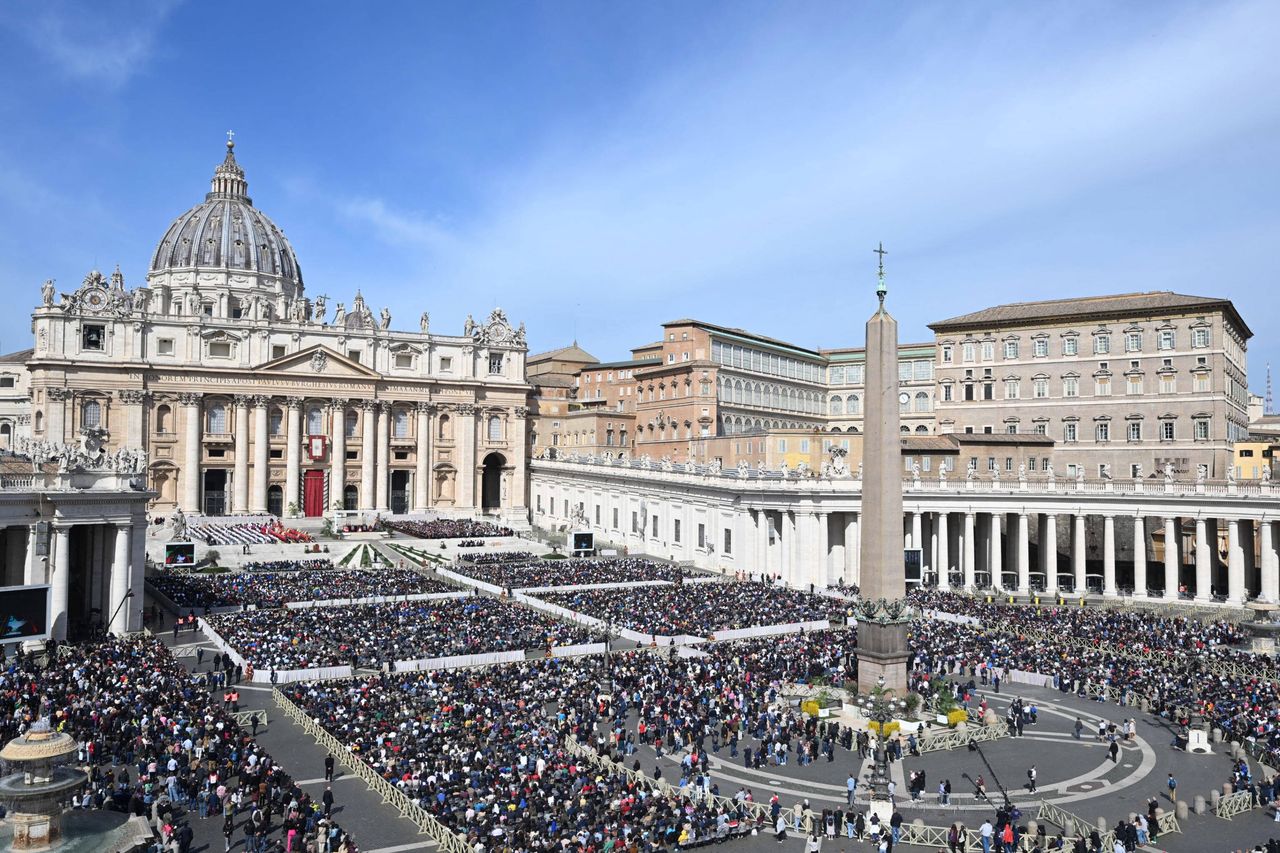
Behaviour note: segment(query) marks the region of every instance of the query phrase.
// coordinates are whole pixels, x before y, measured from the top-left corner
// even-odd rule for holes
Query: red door
[[[308,517],[317,517],[324,514],[324,495],[325,475],[323,471],[317,470],[307,470],[304,475],[304,499],[303,514]]]

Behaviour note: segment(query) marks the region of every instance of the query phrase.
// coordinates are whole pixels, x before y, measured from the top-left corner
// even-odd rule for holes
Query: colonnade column
[[[430,412],[434,405],[430,403],[418,403],[417,408],[414,489],[413,510],[424,511],[429,507],[429,456]]]
[[[1072,545],[1073,576],[1074,594],[1079,595],[1085,594],[1087,586],[1086,569],[1086,519],[1084,515],[1076,514],[1073,518]]]
[[[922,513],[918,512],[910,512],[910,517],[911,541],[908,547],[913,548],[922,548]]]
[[[856,513],[847,513],[846,517],[845,528],[846,546],[845,555],[844,578],[846,583],[860,584],[860,516]]]
[[[295,397],[286,398],[286,482],[283,502],[286,515],[290,504],[298,506],[300,502],[300,473],[301,413],[302,399]]]
[[[1244,558],[1240,530],[1240,522],[1236,519],[1228,519],[1228,603],[1243,603],[1245,596]]]
[[[1045,575],[1045,591],[1052,595],[1056,595],[1058,588],[1058,549],[1056,519],[1056,514],[1049,513],[1044,516],[1044,527],[1040,545],[1042,569]]]
[[[110,577],[110,597],[108,603],[111,610],[108,616],[113,620],[107,630],[116,634],[123,634],[127,632],[130,607],[122,606],[129,591],[131,572],[130,559],[132,524],[116,524],[115,529],[114,551]]]
[[[267,510],[267,494],[269,475],[269,459],[268,410],[270,398],[263,395],[253,396],[254,414],[254,453],[250,512],[264,514]]]
[[[764,509],[760,509],[755,511],[757,520],[755,545],[756,555],[756,570],[762,576],[768,574],[768,518],[767,513]],[[713,532],[709,531],[709,536],[713,536]]]
[[[390,450],[389,437],[390,403],[386,401],[379,401],[377,412],[377,458],[375,491],[376,497],[376,509],[384,511],[389,509],[388,497],[389,485],[389,460]]]
[[[936,568],[938,580],[938,589],[945,590],[950,590],[949,561],[949,545],[948,512],[938,512],[935,517],[935,525],[937,541],[937,553]]]
[[[1029,519],[1026,511],[1018,512],[1017,529],[1017,559],[1018,581],[1017,591],[1021,594],[1028,593],[1030,584],[1029,528]]]
[[[201,513],[200,498],[201,491],[200,484],[201,438],[202,418],[201,403],[202,395],[197,393],[184,393],[179,395],[179,401],[184,408],[184,423],[185,439],[184,446],[183,493],[182,507],[186,513]]]
[[[49,577],[50,589],[50,612],[54,621],[51,627],[51,636],[60,641],[65,640],[67,635],[67,613],[69,585],[70,555],[69,551],[70,539],[70,527],[55,526],[54,530],[53,545],[52,570]]]
[[[991,586],[1003,589],[1003,531],[1005,516],[1003,512],[991,513],[989,526],[990,534],[990,563],[989,568],[991,576]]]
[[[527,503],[526,494],[527,487],[526,480],[528,473],[527,456],[528,448],[527,441],[528,427],[527,420],[529,412],[528,407],[518,406],[512,411],[511,430],[509,437],[509,445],[512,449],[513,458],[508,460],[513,469],[508,502],[510,507],[525,507]],[[735,543],[735,547],[741,546]]]
[[[1177,519],[1173,517],[1164,517],[1164,576],[1165,580],[1164,599],[1169,600],[1175,600],[1178,596],[1180,558],[1179,560],[1179,537]]]
[[[830,514],[826,512],[814,513],[816,524],[817,542],[820,548],[821,558],[819,562],[820,571],[816,573],[815,582],[818,587],[824,588],[829,587],[832,573],[833,551],[830,532]]]
[[[975,536],[976,528],[974,512],[966,512],[964,516],[963,537],[963,571],[965,588],[970,590],[976,587],[975,542]]]
[[[377,402],[372,400],[366,400],[361,403],[361,430],[362,444],[361,459],[362,463],[360,492],[358,504],[361,509],[373,509],[375,505],[375,495],[376,437],[376,422]]]
[[[1134,515],[1134,595],[1143,597],[1147,595],[1148,586],[1146,556],[1146,536],[1145,521],[1141,515]]]
[[[1212,560],[1210,548],[1213,547],[1208,540],[1208,526],[1205,518],[1196,518],[1196,580],[1195,601],[1206,602],[1211,601],[1211,588],[1212,584],[1211,571]]]
[[[345,419],[346,407],[349,401],[344,399],[335,398],[330,401],[331,409],[330,460],[330,504],[336,504],[345,508],[344,494],[345,488],[345,464],[346,460]],[[325,507],[326,516],[331,507]]]
[[[791,511],[783,511],[781,514],[782,518],[783,534],[781,543],[782,561],[781,573],[784,582],[788,585],[793,585],[795,580],[795,545],[797,525],[795,517]]]
[[[1261,553],[1261,578],[1260,601],[1275,603],[1280,595],[1280,555],[1277,554],[1274,533],[1274,522],[1264,519],[1259,524],[1259,545]]]
[[[1112,597],[1117,595],[1115,579],[1115,534],[1114,515],[1104,515],[1103,570],[1104,581],[1103,592],[1105,596]]]
[[[243,514],[248,512],[249,428],[249,397],[245,395],[235,395],[233,399],[235,432],[234,439],[234,480],[231,512],[235,514]]]

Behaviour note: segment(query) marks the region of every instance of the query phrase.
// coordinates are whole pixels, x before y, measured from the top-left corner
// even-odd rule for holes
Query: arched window
[[[855,394],[849,397],[848,400],[847,412],[851,415],[861,415],[861,401],[859,396]]]
[[[900,429],[901,434],[910,434],[911,430],[909,426],[903,425]]]
[[[34,426],[36,432],[43,432],[43,424],[44,416],[42,411],[38,411],[35,413]]]
[[[830,403],[830,414],[835,415],[842,415],[844,410],[842,397],[837,396],[832,396]]]
[[[917,434],[928,434],[928,427],[923,424],[917,426],[915,430]]]
[[[325,434],[323,413],[322,409],[318,407],[310,407],[307,412],[307,430],[309,435],[320,435]]]
[[[284,415],[283,410],[277,407],[273,407],[269,414],[269,419],[268,430],[270,435],[275,436],[283,435],[283,423]]]
[[[9,422],[0,423],[0,446],[7,448],[11,447],[12,439],[12,427]]]
[[[155,432],[158,434],[165,434],[170,432],[172,428],[172,412],[170,406],[165,403],[157,407],[155,414]]]
[[[344,434],[346,438],[353,438],[357,433],[359,421],[358,413],[354,410],[348,409],[344,415]]]
[[[440,440],[452,440],[453,434],[452,422],[450,418],[446,413],[440,416],[438,431]]]
[[[408,411],[404,409],[395,409],[392,414],[393,424],[393,437],[398,438],[407,438],[409,435],[409,418]]]
[[[95,400],[87,400],[82,407],[82,426],[87,428],[92,427],[97,427],[101,425],[101,404]]]
[[[224,434],[228,432],[227,425],[227,415],[225,403],[212,403],[209,407],[207,413],[207,426],[208,432],[215,434]]]
[[[928,412],[930,409],[930,402],[928,392],[921,391],[916,394],[914,407],[916,412]]]
[[[503,426],[501,418],[496,415],[492,415],[488,420],[488,439],[491,441],[501,441],[503,437]]]

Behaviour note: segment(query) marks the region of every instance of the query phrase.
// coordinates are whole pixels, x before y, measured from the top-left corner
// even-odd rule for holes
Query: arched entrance
[[[267,512],[279,518],[284,515],[283,494],[283,490],[281,486],[277,485],[272,485],[268,487],[267,498]]]
[[[502,454],[494,452],[487,455],[483,462],[482,486],[481,495],[481,508],[485,510],[498,509],[502,506],[502,473],[507,461]]]
[[[358,509],[358,488],[354,485],[349,484],[344,486],[343,495],[343,508],[350,511]]]

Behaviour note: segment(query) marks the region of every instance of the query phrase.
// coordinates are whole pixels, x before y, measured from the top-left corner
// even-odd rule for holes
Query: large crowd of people
[[[193,523],[188,528],[190,536],[207,544],[223,546],[230,545],[273,544],[286,543],[306,543],[313,542],[311,536],[302,531],[284,525],[277,519],[268,522],[256,523]]]
[[[748,826],[745,802],[646,793],[634,777],[591,768],[564,747],[570,738],[648,776],[634,756],[636,742],[691,746],[700,754],[705,742],[742,736],[744,744],[787,739],[799,749],[846,734],[804,723],[798,715],[778,716],[773,706],[780,683],[822,675],[840,679],[849,672],[853,633],[832,631],[714,645],[708,658],[691,659],[639,652],[614,655],[607,673],[602,659],[544,660],[473,670],[434,671],[342,681],[287,685],[286,695],[440,822],[466,836],[473,850],[658,849],[723,838]],[[671,769],[671,782],[713,791],[703,769],[694,762]]]
[[[451,592],[455,588],[441,581],[429,578],[417,571],[390,567],[374,570],[334,570],[330,567],[322,569],[288,569],[280,571],[255,571],[210,575],[181,572],[171,572],[149,578],[149,582],[181,609],[204,609],[233,606],[254,605],[261,608],[281,607],[286,602],[318,601]]]
[[[650,635],[689,635],[703,637],[725,630],[845,618],[847,605],[833,598],[804,593],[774,585],[749,582],[720,583],[582,590],[539,594],[540,599],[605,621],[615,626]]]
[[[65,647],[48,660],[18,653],[0,672],[0,742],[5,742],[46,721],[52,729],[70,734],[78,743],[77,762],[90,768],[86,787],[73,795],[81,808],[110,809],[152,818],[164,842],[191,837],[190,821],[198,816],[221,819],[226,831],[246,840],[245,849],[266,849],[268,833],[284,827],[294,829],[294,850],[319,849],[323,835],[332,850],[355,851],[354,843],[304,794],[292,777],[247,733],[157,639],[139,636]]]
[[[512,529],[487,522],[467,519],[436,519],[427,521],[401,520],[384,522],[388,528],[415,538],[430,539],[477,539],[507,537],[515,535]]]
[[[219,614],[207,618],[212,629],[258,671],[291,670],[350,665],[357,667],[378,666],[389,662],[580,644],[594,639],[585,627],[551,618],[536,611],[506,601],[474,595],[468,598],[309,608],[298,610],[264,610]]]
[[[480,581],[512,589],[549,586],[567,586],[644,581],[660,581],[675,582],[689,575],[688,571],[674,564],[641,558],[578,558],[555,560],[539,560],[531,556],[524,561],[468,558],[457,567],[458,572]]]

